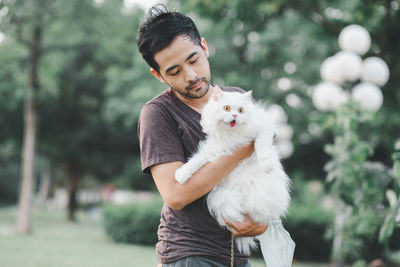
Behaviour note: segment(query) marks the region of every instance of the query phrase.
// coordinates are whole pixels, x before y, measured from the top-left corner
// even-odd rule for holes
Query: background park
[[[136,31],[148,8],[158,1],[106,0],[0,0],[0,267],[156,266],[154,247],[162,202],[151,178],[141,172],[137,132],[137,120],[143,104],[167,88],[152,77],[136,46]],[[379,0],[164,0],[165,4],[172,9],[190,15],[209,44],[213,83],[220,85],[234,85],[253,91],[254,98],[269,102],[277,124],[277,144],[286,170],[292,180],[292,205],[283,223],[297,245],[293,266],[400,266],[400,51],[400,0]],[[265,266],[256,252],[251,259],[252,266]]]

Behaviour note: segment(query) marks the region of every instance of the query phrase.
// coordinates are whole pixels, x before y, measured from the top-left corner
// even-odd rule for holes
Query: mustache
[[[189,84],[185,89],[188,91],[196,84],[201,81],[208,82],[208,80],[206,78],[202,77],[203,78],[199,78]]]

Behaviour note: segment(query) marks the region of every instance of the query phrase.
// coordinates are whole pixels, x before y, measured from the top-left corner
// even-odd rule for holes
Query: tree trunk
[[[75,215],[78,207],[77,196],[78,191],[81,172],[79,162],[75,160],[70,160],[67,164],[67,182],[68,204],[68,220],[71,221],[75,221],[76,217]]]
[[[38,25],[34,28],[32,42],[30,48],[30,67],[29,78],[26,95],[25,106],[25,111],[24,115],[25,119],[23,149],[22,168],[22,172],[18,211],[16,222],[16,232],[21,233],[29,233],[31,230],[31,206],[33,190],[34,170],[34,160],[36,137],[36,115],[35,96],[39,88],[38,79],[38,68],[40,56],[41,36],[41,29]]]

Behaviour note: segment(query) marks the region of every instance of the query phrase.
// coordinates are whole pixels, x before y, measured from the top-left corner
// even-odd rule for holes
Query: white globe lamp
[[[361,79],[364,82],[372,83],[381,86],[385,85],[389,78],[389,68],[385,61],[380,58],[376,57],[369,57],[364,60]]]
[[[351,51],[339,51],[335,56],[336,60],[338,61],[339,69],[340,69],[342,78],[347,81],[355,81],[359,79],[361,75],[363,68],[363,62],[360,56],[357,54]]]
[[[360,55],[364,55],[369,49],[371,45],[371,39],[370,35],[367,30],[363,27],[359,25],[354,24],[346,27],[340,32],[338,42],[339,40],[339,45],[342,50],[346,50],[354,52]]]
[[[341,87],[333,83],[327,82],[322,82],[315,87],[312,94],[312,100],[314,105],[318,110],[325,111],[332,111],[337,109],[340,105],[345,103],[348,99],[346,94]]]
[[[362,108],[366,109],[367,110],[375,112],[381,108],[383,101],[383,96],[381,91],[376,85],[368,83],[360,83],[353,88],[351,96],[353,100],[359,102]]]
[[[344,82],[344,78],[342,74],[341,65],[340,67],[340,62],[337,57],[333,56],[325,59],[322,63],[320,69],[320,74],[323,81],[341,84]]]

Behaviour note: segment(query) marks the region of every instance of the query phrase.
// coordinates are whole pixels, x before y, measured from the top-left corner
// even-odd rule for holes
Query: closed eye
[[[175,75],[179,74],[180,71],[178,70],[175,72],[170,74],[171,76],[175,76]]]
[[[189,62],[191,63],[189,64],[193,64],[197,62],[198,60],[198,58],[195,59]]]

